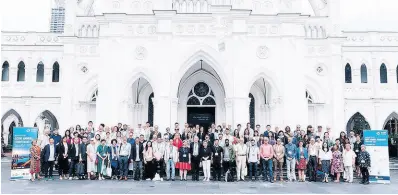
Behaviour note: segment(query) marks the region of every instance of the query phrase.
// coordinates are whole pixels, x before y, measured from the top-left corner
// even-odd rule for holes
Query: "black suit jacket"
[[[64,142],[60,142],[57,146],[56,152],[58,156],[58,159],[64,159],[63,155],[65,152],[65,147],[63,143]],[[67,147],[70,148],[70,146],[71,145],[67,144]],[[67,152],[68,154],[69,157],[69,152]]]
[[[48,144],[44,147],[43,151],[44,155],[44,162],[47,162],[49,160],[50,154],[50,145]],[[54,162],[57,156],[57,148],[54,144],[54,157],[53,155],[54,160]]]
[[[197,135],[199,139],[199,141],[202,140],[202,141],[206,139],[205,138],[206,134],[204,132],[202,133],[198,132],[200,133],[197,133]]]
[[[81,153],[81,151],[80,149],[79,151],[80,147],[77,152],[77,157],[76,154],[76,148],[75,144],[71,144],[68,150],[68,155],[69,159],[74,160],[79,160],[79,157]],[[79,148],[79,145],[78,146]]]
[[[136,151],[136,146],[138,145],[134,144],[131,147],[131,152],[130,159],[133,161],[137,160],[136,159],[137,154]],[[142,143],[139,143],[139,160],[142,161],[143,161],[143,154],[144,148]]]
[[[190,144],[190,150],[191,156],[193,156],[194,150],[194,142],[193,142],[191,143]],[[198,156],[199,156],[201,148],[203,147],[201,143],[199,141],[198,144]]]

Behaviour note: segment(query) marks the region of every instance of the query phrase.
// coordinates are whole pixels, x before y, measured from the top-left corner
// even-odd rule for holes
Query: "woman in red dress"
[[[183,146],[178,150],[178,160],[176,164],[176,168],[178,168],[180,172],[181,182],[182,180],[187,181],[187,174],[188,170],[191,170],[191,157],[190,150],[188,142],[188,140],[184,140],[183,142]]]
[[[33,181],[35,180],[35,176],[37,175],[37,179],[41,179],[40,174],[39,176],[41,168],[40,167],[40,158],[41,150],[39,146],[37,146],[37,140],[33,140],[32,142],[32,146],[30,149],[30,156],[31,154],[30,163],[30,169],[31,179],[29,180]]]
[[[177,133],[174,135],[173,144],[172,142],[173,146],[177,147],[177,149],[180,149],[181,146],[182,148],[183,142],[180,137],[180,135],[181,134]]]

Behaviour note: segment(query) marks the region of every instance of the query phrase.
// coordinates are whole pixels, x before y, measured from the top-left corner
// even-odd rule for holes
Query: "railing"
[[[174,0],[173,3],[173,9],[180,13],[205,13],[209,12],[209,8],[212,2],[211,0]]]

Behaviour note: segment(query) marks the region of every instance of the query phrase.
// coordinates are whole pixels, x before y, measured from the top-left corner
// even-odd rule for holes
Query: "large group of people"
[[[110,179],[127,180],[131,178],[135,180],[150,180],[159,181],[176,179],[176,169],[179,169],[179,177],[180,181],[186,181],[189,172],[193,181],[199,181],[202,170],[203,174],[203,181],[223,181],[231,181],[227,177],[237,181],[254,180],[262,179],[272,183],[276,181],[301,182],[307,181],[312,182],[320,181],[328,183],[331,177],[335,182],[353,182],[354,173],[362,179],[360,183],[369,185],[369,178],[370,156],[362,142],[361,135],[356,134],[352,131],[347,134],[343,130],[337,138],[331,137],[331,130],[328,126],[325,132],[321,125],[315,130],[310,124],[305,131],[298,124],[293,132],[288,125],[283,131],[276,126],[273,130],[269,124],[263,130],[259,124],[253,130],[248,122],[244,129],[239,123],[233,131],[231,125],[217,125],[213,124],[206,130],[200,125],[190,126],[187,122],[181,130],[179,124],[175,123],[174,132],[170,132],[170,127],[163,133],[159,132],[158,126],[152,126],[147,122],[143,127],[140,123],[136,129],[120,123],[116,126],[110,127],[100,124],[98,129],[94,129],[91,120],[85,129],[78,125],[66,130],[61,137],[57,129],[52,131],[45,129],[43,135],[32,142],[30,172],[32,176],[31,182],[39,178],[42,173],[46,180],[52,180],[54,166],[56,166],[59,174],[59,179],[84,179],[99,180]],[[286,177],[284,177],[284,167],[286,167]]]

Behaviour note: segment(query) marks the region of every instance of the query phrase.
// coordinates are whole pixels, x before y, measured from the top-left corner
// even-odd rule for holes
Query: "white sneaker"
[[[147,177],[146,181],[150,181],[152,179],[148,178]]]
[[[163,181],[163,178],[160,178],[160,181]]]
[[[203,180],[203,181],[207,181],[207,180],[206,176]]]
[[[72,177],[69,177],[69,180],[72,180]]]
[[[98,180],[102,180],[102,178],[100,176]]]
[[[210,180],[208,177],[206,181],[209,182]]]

